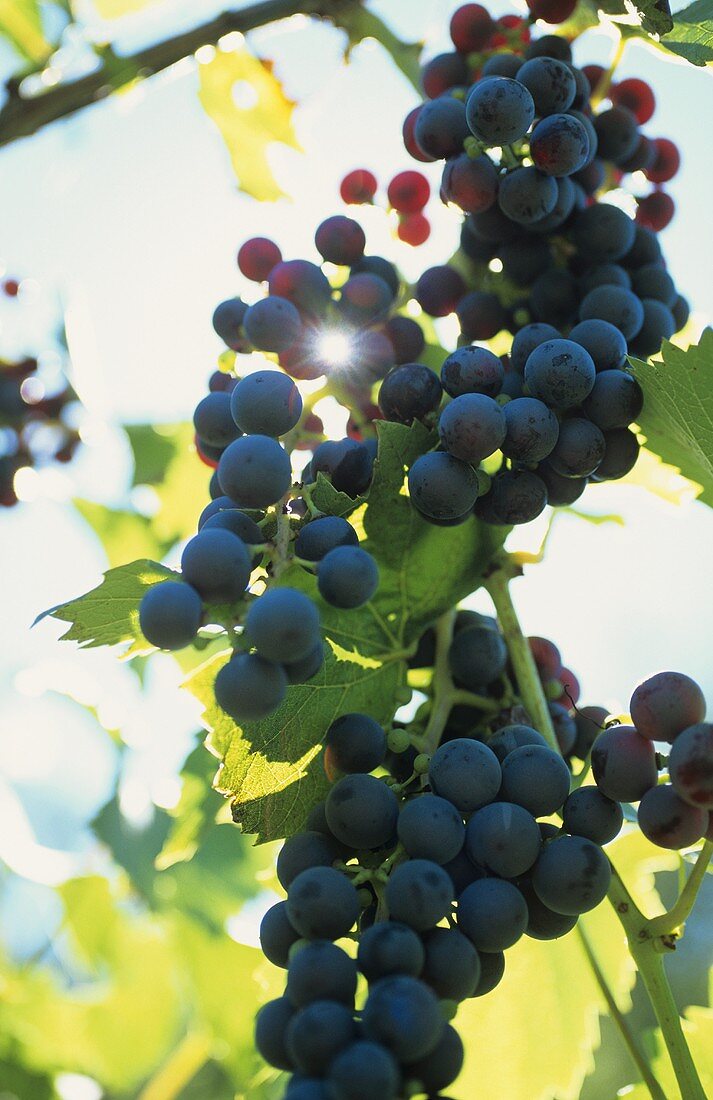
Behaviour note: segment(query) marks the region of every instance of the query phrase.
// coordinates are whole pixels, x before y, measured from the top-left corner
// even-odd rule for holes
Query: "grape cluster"
[[[610,724],[594,739],[591,749],[591,762],[596,788],[585,788],[592,800],[598,795],[602,803],[638,802],[637,820],[642,833],[657,846],[675,850],[691,846],[702,838],[713,839],[713,824],[710,813],[713,809],[713,725],[704,721],[706,710],[705,700],[699,685],[685,674],[667,671],[655,675],[638,686],[632,696],[629,707],[632,725]],[[607,714],[602,708],[589,708],[592,726],[603,724]],[[671,747],[667,760],[656,751],[655,742],[669,743]]]
[[[524,935],[543,940],[561,937],[605,897],[611,868],[601,846],[617,836],[624,818],[617,804],[608,817],[572,786],[569,765],[525,719],[523,708],[506,707],[486,718],[474,707],[454,707],[438,747],[428,755],[416,724],[407,729],[395,722],[388,732],[367,714],[343,714],[324,733],[323,764],[331,785],[326,800],[313,808],[303,831],[288,838],[277,859],[277,876],[287,896],[266,912],[259,931],[263,952],[272,963],[287,970],[286,994],[262,1007],[255,1024],[257,1049],[271,1065],[291,1073],[285,1096],[322,1097],[326,1100],[394,1100],[398,1097],[439,1094],[459,1075],[464,1045],[451,1023],[460,1001],[489,994],[504,976],[506,951]],[[454,683],[493,700],[501,696],[508,660],[504,642],[493,619],[466,610],[457,614],[447,660]],[[544,638],[529,639],[550,697],[578,692],[575,677],[562,667],[558,649]],[[427,666],[434,662],[433,632],[425,632],[410,666]],[[356,1008],[359,976],[367,985]],[[542,819],[563,816],[563,827]],[[596,788],[585,789],[607,804]]]

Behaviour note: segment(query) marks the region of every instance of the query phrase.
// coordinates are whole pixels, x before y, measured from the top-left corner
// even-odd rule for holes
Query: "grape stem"
[[[627,41],[628,40],[620,33],[615,52],[609,67],[603,74],[596,86],[593,90],[590,101],[592,108],[598,106],[601,101],[607,97],[609,92],[617,69],[622,60]]]
[[[509,582],[512,576],[512,566],[509,560],[494,569],[485,579],[484,584],[494,603],[497,616],[508,650],[520,695],[534,725],[554,751],[559,751],[548,705],[537,668],[527,640],[521,628],[509,590]]]
[[[664,936],[676,934],[684,925],[692,910],[713,853],[713,842],[706,841],[699,852],[694,866],[684,885],[676,902],[667,912],[649,920],[648,929],[652,936]]]
[[[623,1013],[619,1008],[600,965],[588,936],[579,920],[577,927],[577,931],[585,954],[609,1011],[611,1018],[615,1024],[634,1063],[653,1100],[667,1100],[664,1092],[650,1069],[645,1056],[639,1047]]]
[[[191,1030],[184,1037],[172,1051],[167,1059],[138,1095],[138,1100],[175,1100],[185,1089],[209,1059],[213,1043],[207,1034]]]

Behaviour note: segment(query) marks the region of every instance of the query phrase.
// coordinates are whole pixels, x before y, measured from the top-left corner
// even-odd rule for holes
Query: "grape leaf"
[[[684,58],[692,64],[702,66],[713,63],[713,0],[697,0],[693,4],[675,14],[673,22],[673,29],[665,35],[660,44],[668,50]]]
[[[40,67],[52,53],[52,47],[45,37],[42,26],[42,19],[38,0],[0,0],[0,37],[6,38],[23,60]]]
[[[702,485],[701,500],[713,507],[713,330],[706,329],[698,345],[692,345],[685,351],[665,340],[662,349],[662,361],[647,362],[629,359],[644,393],[644,408],[639,418],[640,426],[647,439],[647,446],[667,463],[676,467],[686,477]]]
[[[627,22],[623,26],[628,33],[641,33],[642,30],[646,36],[653,35],[664,35],[673,28],[673,21],[668,0],[603,0],[593,0],[592,6],[610,16],[616,22],[618,17],[626,17]],[[631,26],[632,8],[638,18],[641,31],[637,25]]]
[[[252,55],[248,50],[243,48],[227,52],[218,50],[211,61],[199,64],[199,96],[202,106],[217,126],[226,144],[240,189],[262,201],[275,201],[284,195],[274,178],[266,156],[268,146],[274,142],[281,142],[297,150],[301,149],[294,132],[292,117],[295,104],[285,96],[281,85],[272,72],[271,64]]]
[[[420,91],[420,57],[423,46],[422,42],[406,43],[397,37],[376,14],[359,5],[335,5],[332,19],[348,33],[349,49],[368,37],[379,42],[390,54],[395,64],[409,81]]]
[[[133,485],[156,484],[164,479],[166,469],[175,456],[183,441],[178,439],[181,428],[179,425],[167,425],[129,424],[124,426],[132,450],[134,461]]]
[[[102,544],[110,566],[116,567],[121,565],[129,559],[147,558],[160,559],[170,548],[174,540],[166,540],[158,537],[151,519],[139,513],[121,509],[114,509],[92,501],[76,499],[72,502],[79,513],[92,528]]]
[[[364,503],[365,497],[353,498],[347,494],[336,490],[322,472],[318,472],[315,488],[311,492],[311,501],[323,514],[331,516],[347,517]]]
[[[154,487],[159,503],[157,514],[152,519],[153,532],[157,540],[170,545],[194,533],[199,513],[209,499],[208,488],[209,472],[197,456],[194,443],[194,430],[191,422],[149,428],[127,429],[134,454],[135,463],[134,484],[148,483]]]
[[[147,589],[158,582],[178,576],[174,572],[157,562],[143,559],[106,571],[102,583],[86,594],[43,613],[37,620],[49,615],[71,624],[69,629],[61,636],[61,640],[77,641],[83,649],[107,645],[131,644],[125,655],[151,651],[152,647],[141,634],[138,617],[139,603]]]

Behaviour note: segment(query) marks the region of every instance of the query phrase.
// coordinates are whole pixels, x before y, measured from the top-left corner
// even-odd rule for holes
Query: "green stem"
[[[453,705],[452,698],[454,690],[448,662],[448,654],[452,640],[456,614],[455,609],[442,615],[435,626],[436,648],[432,686],[433,690],[432,706],[427,724],[418,746],[421,752],[431,755],[438,746]]]
[[[139,1093],[138,1100],[175,1100],[195,1076],[209,1058],[212,1046],[212,1042],[207,1034],[190,1031],[173,1050],[166,1061]]]
[[[640,1049],[624,1015],[619,1008],[581,921],[577,925],[577,931],[584,951],[608,1008],[610,1016],[617,1027],[625,1045],[635,1065],[653,1100],[667,1100],[664,1092],[650,1069],[644,1054]]]
[[[615,52],[609,67],[603,74],[593,91],[590,102],[592,107],[596,107],[601,101],[607,97],[617,69],[622,60],[627,41],[623,35],[620,35]]]
[[[349,34],[350,43],[358,42],[365,38],[371,38],[379,42],[388,52],[396,65],[421,96],[420,67],[419,57],[421,50],[421,43],[403,43],[375,13],[358,4],[344,7],[343,11],[335,13],[332,17],[336,25],[340,26]]]
[[[667,912],[657,917],[651,919],[648,923],[650,933],[654,936],[660,936],[673,935],[684,925],[692,910],[713,853],[713,842],[706,841],[700,851],[695,864],[674,906]]]
[[[520,695],[535,727],[555,751],[559,751],[548,705],[537,668],[527,640],[523,633],[510,595],[508,574],[504,568],[496,568],[485,581],[485,586],[491,596],[508,649]]]

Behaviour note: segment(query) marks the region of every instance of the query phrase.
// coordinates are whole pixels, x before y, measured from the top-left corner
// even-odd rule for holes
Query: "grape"
[[[434,412],[440,404],[442,395],[442,388],[437,375],[428,367],[415,363],[410,363],[394,368],[386,377],[382,383],[379,394],[379,406],[386,420],[409,424],[415,419],[422,419]]]
[[[575,97],[572,104],[572,108],[576,109],[580,112],[589,106],[589,102],[591,94],[591,86],[588,79],[583,70],[568,63],[568,67],[575,81]],[[594,133],[593,125],[589,122]],[[569,0],[564,1],[569,4]],[[593,155],[593,149],[590,154]]]
[[[289,489],[292,477],[289,456],[276,440],[264,435],[252,435],[238,438],[225,449],[218,466],[218,476],[221,487],[226,494],[243,507],[264,508],[277,502]]]
[[[265,538],[258,524],[249,516],[234,507],[229,506],[208,517],[200,527],[200,530],[224,529],[238,536],[248,547],[263,544]],[[259,551],[253,558],[253,567],[259,562],[262,555]]]
[[[535,816],[548,816],[561,808],[569,792],[570,778],[569,769],[560,755],[548,747],[537,744],[526,744],[508,753],[502,762],[502,785],[501,796],[523,807]]]
[[[392,292],[388,284],[378,275],[367,272],[353,273],[341,289],[339,304],[339,310],[349,323],[356,326],[371,324],[386,317],[392,302]]]
[[[520,806],[507,801],[497,801],[475,812],[468,823],[466,835],[466,850],[470,859],[477,865],[485,867],[492,872],[505,878],[512,878],[525,872],[534,864],[539,854],[541,843],[539,829],[532,815]],[[506,760],[502,768],[505,775]]]
[[[329,551],[317,565],[317,580],[319,592],[326,602],[333,606],[348,609],[361,607],[371,599],[378,588],[379,580],[379,572],[374,558],[360,547],[348,546],[341,546]]]
[[[511,525],[527,523],[539,516],[547,504],[547,491],[543,480],[529,470],[510,470],[499,474],[494,478],[490,492],[482,501],[489,503],[494,521],[504,525]]]
[[[408,1064],[426,1056],[435,1048],[446,1028],[436,995],[424,982],[409,976],[395,975],[381,979],[372,986],[362,1013],[362,1022],[365,1035],[370,1039],[383,1045],[401,1062]]]
[[[658,352],[664,339],[669,339],[676,330],[676,324],[671,310],[661,302],[652,298],[642,299],[643,322],[641,326],[629,344],[630,353],[640,358],[645,358]]]
[[[405,148],[413,158],[423,163],[432,162],[438,158],[425,153],[418,144],[415,137],[415,126],[423,105],[415,107],[408,113],[404,120],[402,128],[402,135]]]
[[[534,237],[527,237],[520,242],[511,243],[501,246],[499,256],[503,269],[504,275],[520,286],[529,286],[550,263],[551,257],[549,243]],[[560,336],[556,330],[548,336]]]
[[[572,231],[572,238],[580,253],[586,256],[589,263],[616,261],[626,256],[634,243],[635,235],[634,223],[628,215],[618,208],[608,203],[602,202],[590,206],[578,215]]]
[[[408,1068],[408,1076],[410,1080],[416,1080],[420,1083],[422,1090],[433,1096],[455,1080],[461,1071],[464,1059],[464,1051],[463,1044],[456,1030],[447,1023],[443,1034],[436,1047],[424,1058],[410,1064]]]
[[[632,375],[620,370],[608,370],[598,376],[592,391],[583,404],[583,409],[590,420],[603,430],[610,430],[614,428],[624,428],[638,418],[643,406],[643,394],[639,385]]]
[[[492,398],[482,394],[467,393],[453,399],[444,409],[439,419],[439,435],[442,445],[447,452],[466,462],[476,464],[498,450],[505,437],[506,421],[502,407]]]
[[[450,877],[437,863],[423,859],[413,859],[399,865],[391,872],[385,890],[386,901],[391,918],[401,922],[420,932],[432,928],[440,922],[450,910],[453,900],[453,889]]]
[[[496,294],[483,291],[472,291],[460,299],[456,305],[456,312],[463,336],[468,340],[488,340],[495,336],[503,327],[507,319],[507,315],[505,310]]]
[[[359,944],[357,960],[359,969],[369,982],[394,974],[419,975],[423,967],[425,959],[424,946],[418,934],[406,925],[392,920],[376,923],[362,935]]]
[[[295,343],[300,334],[302,325],[299,312],[291,302],[281,297],[272,295],[255,303],[247,309],[244,318],[244,326],[246,334],[253,345],[260,350],[278,352],[285,350]]]
[[[509,402],[504,408],[506,427],[506,435],[501,447],[504,454],[511,458],[528,464],[538,462],[551,453],[556,444],[559,433],[559,424],[555,415],[544,403],[535,398],[519,397]]]
[[[328,940],[317,940],[299,948],[289,961],[286,995],[295,1007],[302,1007],[315,1001],[330,1000],[352,1007],[357,985],[357,971],[355,962],[340,948]]]
[[[313,602],[303,593],[292,588],[271,588],[251,604],[246,617],[244,627],[246,637],[262,656],[278,662],[298,660],[307,656],[314,648],[320,638],[320,627],[319,614]]]
[[[384,332],[393,348],[395,360],[399,366],[416,360],[423,350],[425,345],[423,330],[418,323],[409,317],[396,316],[389,319],[384,326]]]
[[[681,331],[684,327],[689,319],[690,311],[689,303],[683,296],[679,294],[676,299],[671,309],[674,318],[675,330],[677,332]]]
[[[632,275],[632,289],[641,299],[657,299],[671,309],[676,299],[677,293],[671,276],[657,263],[640,266]]]
[[[217,673],[214,687],[216,700],[219,706],[238,723],[246,721],[257,721],[268,716],[283,702],[287,689],[287,676],[281,666],[256,654],[238,654],[230,659]]]
[[[422,105],[415,120],[413,136],[418,147],[431,159],[443,159],[457,155],[463,151],[463,143],[470,134],[464,104],[459,100],[451,96],[440,96],[435,99]]]
[[[497,795],[501,781],[501,770],[497,758],[488,746],[467,738],[457,738],[440,746],[433,755],[429,767],[428,778],[433,791],[450,802],[463,813],[469,813],[492,801]]]
[[[652,183],[661,184],[670,180],[676,175],[680,166],[680,154],[676,145],[667,138],[656,138],[653,143],[655,148],[655,160],[645,173],[647,177]]]
[[[675,850],[691,846],[703,837],[709,825],[709,815],[705,807],[706,803],[694,806],[690,800],[685,801],[670,784],[663,784],[655,787],[646,792],[639,805],[637,815],[639,827],[646,838],[660,847]],[[708,805],[713,808],[713,784],[711,784]],[[710,770],[711,757],[709,752],[708,766]]]
[[[312,866],[298,873],[288,886],[287,911],[291,923],[303,937],[312,938],[336,939],[347,934],[358,918],[360,906],[356,889],[342,873],[329,866]]]
[[[528,7],[533,19],[540,20],[549,24],[557,24],[565,22],[572,14],[576,5],[576,0],[528,0]],[[550,35],[544,37],[565,44],[563,39]],[[532,43],[533,47],[539,45],[544,39],[540,39]]]
[[[380,1100],[395,1100],[399,1088],[400,1074],[397,1062],[385,1047],[379,1043],[361,1040],[354,1043],[337,1056],[329,1068],[327,1079],[328,1093],[330,1100],[364,1100],[364,1096]]]
[[[468,126],[477,139],[490,146],[504,146],[519,140],[526,134],[535,116],[535,106],[529,90],[517,81],[506,77],[489,76],[480,80],[472,87],[466,102],[466,114]]]
[[[462,276],[453,268],[447,265],[439,265],[427,269],[418,279],[415,290],[415,296],[422,309],[432,317],[445,317],[454,311],[457,304],[464,294],[466,289]]]
[[[358,773],[341,778],[331,789],[327,797],[325,809],[327,822],[332,833],[343,843],[356,849],[371,849],[384,846],[394,837],[398,815],[398,801],[392,790],[379,780],[369,775]]]
[[[324,516],[312,520],[304,525],[300,530],[295,543],[295,554],[302,559],[309,561],[319,561],[331,550],[339,546],[358,545],[358,537],[355,530],[348,521],[341,517],[335,516]]]
[[[148,589],[142,598],[139,608],[139,623],[141,631],[146,639],[157,648],[170,650],[181,649],[193,641],[201,624],[202,616],[202,603],[200,595],[190,584],[171,580],[161,582]]]
[[[603,319],[589,319],[582,321],[571,330],[569,338],[584,347],[593,359],[597,373],[622,368],[626,362],[627,346],[623,333],[613,324]]]
[[[243,327],[243,322],[248,306],[238,296],[220,303],[213,312],[212,323],[214,330],[227,346],[235,350],[241,350],[245,342],[245,333]]]
[[[555,207],[550,213],[530,226],[530,232],[539,235],[549,234],[563,225],[573,211],[578,194],[577,190],[568,176],[554,178],[558,191]]]
[[[532,727],[521,724],[514,724],[503,727],[495,732],[488,742],[488,746],[502,765],[506,757],[517,749],[529,745],[547,747],[547,743],[542,735]]]
[[[313,867],[330,867],[342,854],[340,847],[336,840],[320,832],[310,830],[295,834],[286,839],[277,857],[276,868],[277,877],[283,888],[287,890],[296,877],[303,871]]]
[[[606,285],[619,285],[631,290],[632,281],[630,276],[623,266],[613,263],[601,263],[588,269],[580,279],[580,286],[584,295],[597,286]]]
[[[525,932],[528,917],[527,906],[523,896],[513,884],[500,879],[484,878],[469,885],[460,896],[458,903],[458,927],[471,940],[478,951],[488,953],[502,951],[514,945]],[[477,989],[475,995],[482,995]]]
[[[224,449],[221,447],[215,447],[210,445],[204,441],[196,434],[194,437],[194,443],[197,455],[204,464],[215,470],[217,466]]]
[[[322,316],[331,298],[331,287],[320,267],[308,261],[299,259],[278,263],[270,273],[268,283],[270,295],[277,295],[293,303],[301,313],[311,316]]]
[[[287,1081],[285,1097],[291,1100],[329,1100],[327,1094],[325,1085],[322,1079],[313,1077],[306,1077],[295,1074]]]
[[[635,232],[633,244],[622,260],[627,268],[635,269],[647,264],[655,263],[662,260],[662,250],[656,235],[653,230],[635,223]]]
[[[390,205],[400,213],[417,213],[423,210],[430,197],[430,184],[422,173],[410,169],[399,173],[392,179],[388,186],[387,195]]]
[[[321,640],[304,657],[296,661],[282,662],[289,684],[302,684],[312,679],[324,664],[324,646]]]
[[[441,185],[441,191],[445,201],[454,203],[467,213],[478,213],[488,209],[494,203],[498,193],[498,174],[490,158],[484,155],[471,159],[467,154],[463,153],[447,160],[444,167]]]
[[[453,639],[448,654],[448,661],[454,679],[469,690],[475,691],[479,687],[491,683],[503,673],[507,660],[507,648],[503,639],[498,632],[485,627],[473,626],[458,632]]]
[[[602,187],[606,178],[606,170],[602,161],[596,158],[572,175],[572,180],[581,185],[587,195],[592,196]]]
[[[271,271],[283,258],[280,249],[272,240],[262,237],[256,237],[245,241],[238,251],[237,260],[238,268],[244,276],[252,281],[260,283],[267,279]]]
[[[469,72],[466,60],[457,52],[450,52],[437,55],[423,66],[421,72],[421,80],[426,96],[432,99],[459,85],[465,85],[469,83]]]
[[[271,1065],[279,1069],[290,1070],[294,1068],[286,1047],[286,1034],[288,1026],[294,1014],[294,1009],[287,997],[281,997],[270,1001],[261,1007],[257,1015],[255,1025],[255,1045],[260,1055]]]
[[[530,354],[525,365],[524,377],[532,396],[537,397],[553,408],[564,409],[579,404],[592,390],[596,374],[594,363],[588,352],[579,345],[569,340],[549,340],[534,349]]]
[[[713,810],[713,724],[698,722],[677,735],[672,747],[668,762],[671,783],[679,796],[691,806]]]
[[[495,398],[500,391],[503,378],[503,366],[501,360],[487,349],[473,345],[458,348],[444,360],[441,370],[441,382],[444,390],[453,398],[469,393],[480,394]]]
[[[575,720],[577,734],[575,743],[573,747],[573,755],[584,761],[588,756],[595,739],[603,728],[608,716],[607,708],[595,706],[581,707],[576,713]]]
[[[374,771],[383,762],[386,751],[386,737],[383,729],[373,718],[361,713],[349,713],[337,718],[330,726],[325,736],[325,767],[328,773],[368,773]]]
[[[541,345],[547,342],[561,338],[558,330],[551,325],[542,323],[532,323],[525,326],[517,332],[514,338],[510,352],[510,359],[514,368],[520,372],[524,372],[526,362],[532,352]]]
[[[286,434],[298,423],[302,412],[302,399],[298,389],[290,378],[278,371],[262,370],[249,375],[238,382],[230,397],[230,407],[234,421],[244,433],[277,437]]]
[[[536,167],[542,172],[555,177],[568,176],[585,166],[590,153],[590,142],[586,127],[581,121],[572,115],[559,113],[549,115],[536,124],[530,138],[530,154]]]
[[[644,306],[632,291],[620,286],[604,285],[591,290],[582,301],[580,308],[580,317],[585,321],[594,319],[608,322],[622,333],[626,340],[632,340],[640,331],[644,322]]]
[[[282,968],[287,969],[290,949],[300,937],[289,921],[286,902],[280,901],[271,907],[265,914],[261,921],[259,934],[261,949],[270,962]]]
[[[400,285],[400,278],[398,272],[393,264],[385,258],[380,256],[365,256],[352,266],[352,274],[368,273],[377,276],[384,281],[391,290],[394,298],[399,293]]]
[[[478,955],[471,942],[461,933],[455,929],[438,927],[424,935],[425,963],[421,977],[441,999],[460,1001],[472,996],[480,976],[480,967]]]
[[[620,725],[607,728],[598,735],[591,750],[592,771],[596,784],[605,795],[615,801],[624,802],[637,802],[657,781],[657,770],[653,743],[642,737],[633,726]]]
[[[605,450],[605,439],[601,430],[589,420],[581,417],[574,417],[561,423],[557,444],[549,457],[550,466],[564,477],[586,477],[595,471],[603,458]]]
[[[450,32],[451,38],[457,50],[463,53],[468,53],[482,50],[493,32],[494,28],[493,20],[486,8],[476,3],[466,3],[457,9],[452,16],[450,22]]]
[[[495,54],[488,58],[484,64],[481,71],[481,78],[490,77],[498,77],[515,78],[522,64],[522,56],[507,52]]]
[[[500,183],[498,199],[501,210],[512,220],[521,225],[527,226],[552,212],[556,203],[558,192],[555,180],[549,176],[543,174],[535,167],[519,167],[507,173]]]
[[[652,89],[645,81],[635,78],[628,78],[613,85],[610,91],[610,98],[613,104],[628,108],[635,116],[638,123],[643,124],[649,121],[654,114],[655,106],[655,99]]]
[[[480,997],[485,995],[497,987],[504,975],[505,965],[505,958],[502,951],[488,952],[480,950],[479,955],[481,970],[479,981],[473,996]]]
[[[294,1065],[305,1074],[322,1074],[335,1057],[352,1042],[355,1032],[355,1025],[351,1010],[336,1001],[315,1001],[301,1009],[291,1019],[286,1030],[286,1047]]]
[[[371,481],[373,458],[365,444],[349,438],[338,440],[325,440],[316,448],[310,465],[314,478],[321,472],[330,478],[334,488],[353,497],[365,491]]]
[[[706,709],[705,698],[698,684],[685,674],[674,672],[661,672],[641,683],[632,694],[629,709],[633,722],[640,734],[647,739],[672,742],[686,728],[704,720]]]
[[[547,907],[538,897],[529,881],[525,880],[517,884],[526,902],[528,913],[528,922],[525,934],[534,939],[547,941],[559,938],[573,929],[577,925],[578,915],[566,915],[558,913]]]
[[[563,810],[563,824],[567,832],[583,837],[602,846],[614,839],[619,833],[623,824],[623,813],[619,803],[608,798],[595,787],[587,786],[573,791],[566,800]]]
[[[611,877],[611,868],[607,858],[599,846],[580,836],[562,836],[553,840],[545,846],[535,866],[532,876],[532,886],[539,899],[549,908],[564,915],[578,915],[596,907],[606,895]]]
[[[474,505],[478,495],[478,480],[471,466],[449,454],[432,452],[421,456],[414,462],[408,474],[408,486],[411,500],[420,513],[432,520],[455,520],[466,517]]]
[[[448,874],[452,883],[456,899],[468,885],[480,878],[486,877],[487,873],[484,868],[476,868],[469,859],[464,847],[454,859],[443,865],[444,869]]]
[[[598,150],[601,157],[616,164],[626,161],[635,150],[638,142],[639,134],[636,119],[630,110],[624,106],[615,105],[609,109],[603,111],[595,117],[594,124],[598,140]]]
[[[546,461],[539,464],[537,471],[538,475],[546,485],[548,503],[552,506],[569,506],[582,496],[587,484],[587,478],[566,478],[558,473]]]
[[[362,227],[353,219],[340,215],[335,215],[323,221],[318,227],[315,233],[315,244],[318,251],[326,261],[339,265],[349,266],[356,262],[363,256],[366,240]]]
[[[479,240],[499,244],[520,240],[521,234],[520,228],[503,214],[498,205],[495,204],[479,214],[470,214],[466,220],[468,231]]]
[[[187,543],[181,558],[181,567],[184,578],[209,602],[232,602],[241,598],[249,582],[252,566],[251,558],[245,543],[229,530],[203,529]]]
[[[209,394],[200,401],[194,412],[193,421],[195,429],[202,442],[214,447],[223,448],[235,439],[240,433],[231,415],[231,399],[229,394],[222,392],[214,392]]]
[[[598,467],[593,480],[614,480],[625,476],[634,466],[639,455],[640,447],[635,434],[626,428],[619,428],[604,433],[605,439],[605,450],[604,457]]]
[[[531,289],[530,302],[532,313],[539,321],[560,326],[567,326],[576,315],[579,302],[579,296],[576,281],[568,272],[552,267],[537,277]]]
[[[549,702],[548,707],[560,752],[565,756],[570,753],[576,739],[577,733],[574,719],[570,714],[568,708],[556,702]]]
[[[465,830],[460,814],[452,803],[434,794],[420,794],[403,806],[398,819],[397,832],[399,839],[409,856],[433,861],[439,864],[443,864],[454,858],[463,846]]]
[[[566,63],[547,57],[538,57],[524,63],[518,71],[517,80],[528,88],[532,96],[537,116],[541,118],[545,116],[564,111],[571,107],[575,98],[577,88],[574,75]]]
[[[375,176],[368,169],[356,169],[347,173],[342,180],[340,186],[340,195],[343,201],[348,204],[362,204],[371,202],[377,190],[378,184]]]

